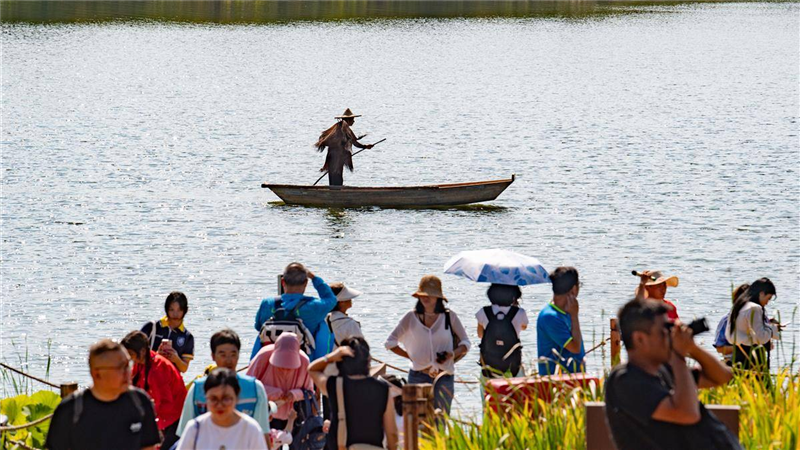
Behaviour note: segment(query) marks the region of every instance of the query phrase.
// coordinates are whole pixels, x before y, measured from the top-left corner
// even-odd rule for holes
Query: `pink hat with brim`
[[[270,364],[276,367],[286,369],[295,369],[299,368],[301,364],[300,351],[300,343],[296,334],[287,332],[280,335],[275,343],[273,352],[269,360]]]

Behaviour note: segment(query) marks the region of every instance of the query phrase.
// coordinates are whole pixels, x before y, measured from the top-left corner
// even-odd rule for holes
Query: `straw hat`
[[[351,288],[343,284],[342,285],[342,289],[336,296],[338,302],[342,302],[354,299],[363,293],[359,291]]]
[[[285,332],[280,335],[274,344],[274,349],[268,363],[276,367],[286,369],[296,369],[301,366],[300,349],[300,343],[296,334],[289,332]]]
[[[345,119],[350,118],[361,117],[361,115],[354,115],[352,111],[348,108],[347,108],[342,115],[334,117],[337,119]]]
[[[418,290],[411,295],[415,297],[426,296],[440,298],[447,301],[447,298],[443,294],[441,280],[437,277],[433,275],[426,275],[420,280]]]
[[[679,278],[676,276],[671,276],[667,277],[660,271],[651,271],[650,274],[652,278],[656,279],[648,282],[644,285],[648,286],[652,286],[657,285],[662,283],[666,283],[670,287],[677,287],[679,284]]]

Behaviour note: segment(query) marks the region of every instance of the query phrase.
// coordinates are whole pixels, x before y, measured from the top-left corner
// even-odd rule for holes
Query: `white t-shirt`
[[[224,450],[243,449],[266,450],[267,448],[264,436],[260,427],[254,419],[241,413],[239,422],[230,427],[221,427],[213,423],[210,412],[201,415],[188,423],[178,444],[178,450]]]
[[[527,326],[529,322],[525,309],[519,308],[519,310],[512,320],[512,323],[519,337],[523,326]],[[489,320],[482,307],[476,314],[476,318],[478,322],[485,330],[489,322]],[[492,312],[496,315],[499,313],[507,314],[510,310],[511,306],[504,306],[492,305]]]

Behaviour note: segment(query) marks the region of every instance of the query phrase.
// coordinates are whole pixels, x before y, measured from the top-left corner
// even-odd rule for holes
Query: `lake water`
[[[405,367],[405,363],[382,347],[384,339],[414,301],[410,296],[423,274],[440,274],[451,306],[465,322],[475,347],[457,369],[460,377],[474,380],[478,374],[475,312],[486,303],[485,286],[441,273],[445,260],[461,250],[500,247],[537,257],[548,267],[576,265],[583,280],[580,316],[587,347],[608,333],[608,317],[632,295],[636,282],[630,269],[660,268],[681,277],[680,287],[669,290],[683,318],[707,316],[713,327],[729,307],[731,286],[766,275],[776,283],[778,298],[768,309],[791,323],[773,363],[797,356],[798,323],[790,318],[800,298],[800,199],[798,126],[799,10],[798,3],[624,4],[525,12],[507,17],[422,17],[403,19],[272,22],[266,19],[230,25],[217,18],[74,23],[75,18],[35,16],[47,24],[18,23],[24,12],[17,2],[2,2],[2,70],[2,360],[17,365],[27,355],[29,372],[43,375],[48,354],[52,359],[50,379],[88,384],[87,347],[102,337],[117,338],[163,315],[163,301],[170,290],[183,290],[191,301],[186,323],[198,340],[192,376],[210,363],[209,334],[226,325],[242,334],[246,355],[256,336],[252,321],[261,299],[275,294],[276,276],[289,261],[301,261],[327,281],[344,281],[364,292],[353,308],[377,357]],[[364,116],[355,122],[356,133],[370,133],[365,141],[388,140],[355,158],[355,172],[344,174],[347,185],[405,185],[486,180],[517,175],[517,181],[490,207],[439,210],[338,210],[283,206],[261,182],[312,184],[324,160],[311,143],[347,107]],[[533,320],[549,299],[548,287],[524,287],[523,305]],[[480,407],[477,390],[459,384],[456,404],[465,413]],[[526,361],[536,356],[534,325],[522,337]],[[598,350],[587,362],[594,373],[609,365]]]

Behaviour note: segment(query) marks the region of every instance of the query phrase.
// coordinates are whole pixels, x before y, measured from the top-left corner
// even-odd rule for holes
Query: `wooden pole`
[[[419,430],[423,419],[427,419],[432,403],[433,386],[430,384],[408,384],[403,387],[403,418],[404,450],[418,450],[419,444]]]
[[[621,342],[621,334],[618,327],[617,318],[610,318],[611,358],[611,363],[612,367],[616,366],[620,362]]]
[[[60,395],[62,399],[77,391],[78,389],[78,384],[75,382],[68,382],[60,384]]]

